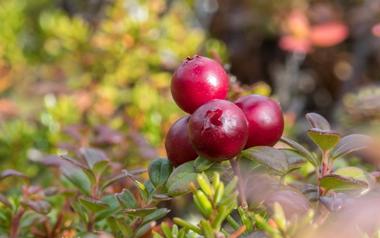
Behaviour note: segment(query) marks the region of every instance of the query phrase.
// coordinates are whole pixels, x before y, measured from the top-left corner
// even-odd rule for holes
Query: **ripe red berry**
[[[188,123],[190,116],[185,116],[176,121],[171,127],[168,132],[166,137],[165,146],[168,158],[175,167],[189,161],[196,159],[197,155],[190,142],[188,132]]]
[[[190,140],[194,148],[199,155],[213,161],[220,161],[230,159],[237,155],[244,147],[246,143],[248,135],[248,125],[244,114],[241,109],[231,102],[224,100],[215,99],[199,107],[192,115],[189,121],[189,132]]]
[[[246,148],[257,146],[271,146],[275,144],[280,138],[283,132],[284,127],[284,123],[282,111],[279,104],[275,101],[267,97],[258,95],[250,95],[239,98],[235,103],[243,110],[248,121],[249,129],[249,134],[247,143]]]
[[[180,108],[189,113],[193,113],[198,107],[213,99],[225,99],[227,95],[229,84],[228,75],[219,63],[206,57],[196,55],[196,56],[187,58],[177,69],[173,76],[171,84],[171,92],[175,101]]]

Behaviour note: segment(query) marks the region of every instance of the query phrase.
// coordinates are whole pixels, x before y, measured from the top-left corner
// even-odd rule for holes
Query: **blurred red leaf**
[[[310,52],[311,48],[311,46],[309,40],[306,38],[298,38],[294,36],[283,36],[280,40],[279,45],[281,49],[293,52],[303,53],[307,53]]]
[[[319,47],[330,47],[340,43],[346,39],[348,35],[348,30],[347,26],[342,23],[338,22],[328,22],[330,23],[326,23],[317,25],[311,27],[310,35],[309,37],[312,45],[318,46]]]
[[[378,23],[374,25],[371,30],[373,35],[377,37],[380,37],[380,23]]]

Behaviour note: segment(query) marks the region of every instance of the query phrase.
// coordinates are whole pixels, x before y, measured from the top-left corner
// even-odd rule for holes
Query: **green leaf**
[[[167,186],[169,196],[174,196],[183,194],[187,193],[191,191],[191,189],[192,183],[194,187],[197,183],[196,182],[197,174],[193,165],[193,161],[190,161],[179,166],[175,169],[168,179],[166,186]]]
[[[329,123],[324,117],[319,114],[315,113],[307,113],[305,117],[306,117],[307,121],[308,121],[312,128],[323,130],[331,130],[331,127]]]
[[[289,146],[295,150],[301,155],[308,161],[315,166],[318,166],[319,163],[316,157],[303,146],[297,142],[291,139],[286,137],[282,137],[281,140],[281,141]]]
[[[322,151],[327,151],[331,149],[337,145],[340,139],[340,135],[337,132],[333,131],[327,131],[314,128],[309,130],[308,131],[308,135],[316,145],[318,145]]]
[[[127,189],[123,189],[122,192],[115,194],[116,197],[120,204],[125,208],[136,208],[137,206],[137,202],[135,198],[132,193],[128,190]]]
[[[155,159],[150,165],[148,171],[150,180],[155,187],[159,187],[164,186],[168,179],[173,169],[173,168],[169,160],[165,159]]]
[[[175,196],[187,193],[191,191],[191,188],[197,187],[197,183],[196,179],[198,174],[199,174],[196,170],[195,165],[195,161],[190,161],[181,165],[174,169],[167,182],[166,187],[168,191],[168,196]],[[207,176],[212,177],[215,172],[225,171],[226,167],[221,163],[215,163],[211,166],[207,168],[209,169],[203,171]]]
[[[256,161],[261,164],[275,172],[277,174],[281,175],[286,174],[289,168],[288,161],[286,157],[285,153],[280,150],[272,148],[273,147],[263,146],[258,146],[242,151],[241,153],[242,157],[251,160]]]
[[[155,225],[151,223],[148,223],[138,228],[138,230],[136,232],[135,237],[138,238],[143,236],[152,229],[152,227]]]
[[[76,187],[83,193],[87,195],[90,195],[91,185],[91,183],[87,175],[81,169],[70,164],[66,163],[60,167],[64,176]]]
[[[123,235],[123,237],[133,237],[132,233],[133,233],[132,227],[128,225],[126,225],[122,219],[118,219],[114,217],[109,217],[107,220],[108,225],[109,225],[112,230],[114,234],[119,234],[120,231]]]
[[[81,154],[85,160],[87,164],[90,169],[94,169],[94,166],[98,163],[103,161],[103,162],[108,160],[107,157],[104,152],[98,149],[92,148],[81,148],[80,151]]]
[[[364,170],[361,169],[356,167],[346,167],[342,168],[339,168],[333,173],[344,177],[349,177],[358,180],[360,180],[367,183],[367,176]]]
[[[134,175],[130,173],[130,172],[126,170],[122,170],[121,173],[113,177],[106,181],[102,184],[101,189],[103,191],[109,186],[118,181],[125,178],[128,178],[132,180],[134,179]]]
[[[145,216],[146,216],[154,212],[157,208],[155,207],[151,207],[147,208],[142,208],[128,209],[122,210],[129,215],[142,217]]]
[[[89,197],[80,197],[79,200],[82,206],[86,208],[88,210],[94,212],[94,213],[99,212],[108,208],[109,207],[108,204],[100,200],[93,199]]]
[[[328,190],[349,190],[360,189],[364,189],[368,187],[368,183],[348,177],[344,177],[336,174],[330,174],[332,175],[327,175],[320,179],[320,186]]]
[[[119,203],[117,199],[114,195],[107,195],[102,198],[102,201],[107,204],[108,208],[99,212],[96,213],[96,216],[95,221],[97,222],[109,217],[112,215],[117,213],[121,208]]]
[[[159,209],[158,209],[144,217],[142,223],[143,225],[152,221],[156,221],[166,216],[170,211],[169,209],[165,208],[161,208]]]
[[[93,170],[94,174],[98,175],[99,176],[103,175],[103,174],[107,169],[108,167],[109,169],[109,161],[101,161],[97,162],[94,166],[92,170]]]
[[[332,158],[335,158],[342,157],[350,153],[367,148],[371,139],[367,136],[358,134],[354,134],[343,137],[331,153]]]
[[[174,219],[173,217],[173,222],[179,226],[183,227],[189,230],[191,230],[198,234],[201,234],[202,231],[201,230],[199,227],[188,222],[187,221],[177,217],[175,217]]]
[[[73,166],[85,173],[89,179],[91,183],[95,183],[96,182],[96,178],[95,175],[92,170],[91,170],[85,165],[80,162],[79,161],[65,155],[61,155],[60,157],[65,161],[70,163]],[[65,166],[65,164],[64,164],[60,167]]]
[[[166,222],[162,222],[160,226],[161,228],[161,230],[164,234],[166,238],[173,238],[172,233],[172,231],[168,223]]]
[[[193,195],[193,200],[196,206],[203,216],[208,218],[211,214],[212,210],[212,204],[210,200],[207,197],[201,190],[197,190]]]
[[[198,157],[194,162],[194,165],[196,172],[202,172],[208,169],[215,164],[215,162],[208,160],[202,157]]]
[[[215,236],[214,232],[210,223],[210,221],[202,219],[200,222],[200,226],[203,232],[204,237],[207,238],[215,238]]]

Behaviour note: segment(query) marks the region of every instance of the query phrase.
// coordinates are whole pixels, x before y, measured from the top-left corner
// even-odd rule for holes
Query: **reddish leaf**
[[[311,51],[311,46],[309,40],[306,38],[298,38],[294,36],[282,36],[279,42],[279,47],[284,50],[292,52],[303,53],[307,53]]]
[[[310,33],[310,40],[313,46],[314,45],[320,47],[330,47],[336,45],[340,43],[346,39],[348,35],[348,30],[347,26],[342,23],[338,22],[328,22],[330,23],[326,23],[318,25],[312,27]]]
[[[0,173],[0,180],[4,179],[8,177],[18,177],[22,178],[27,179],[28,177],[20,172],[16,171],[17,170],[7,169],[9,170],[4,170],[4,171]]]

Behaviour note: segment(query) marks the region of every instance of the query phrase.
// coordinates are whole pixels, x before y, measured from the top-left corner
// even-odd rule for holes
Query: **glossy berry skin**
[[[196,159],[197,155],[190,142],[188,132],[188,123],[190,116],[184,116],[178,120],[172,125],[167,134],[165,142],[165,146],[168,158],[174,166],[178,166],[186,162]]]
[[[189,131],[190,140],[194,148],[199,155],[213,161],[220,161],[230,159],[237,155],[245,146],[248,136],[248,123],[242,110],[233,103],[225,100],[215,99],[198,108],[191,116],[188,127]]]
[[[245,148],[256,146],[273,146],[281,137],[283,132],[284,126],[284,121],[282,111],[279,104],[275,101],[267,97],[258,95],[249,95],[240,98],[235,102],[243,111],[248,121],[249,129],[249,134],[247,144]]]
[[[178,106],[183,110],[191,114],[200,106],[213,99],[225,99],[227,95],[229,84],[228,75],[219,63],[209,58],[195,55],[197,56],[187,58],[178,68],[174,74],[171,83],[171,92],[174,99]]]

